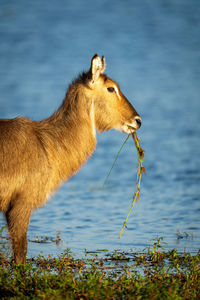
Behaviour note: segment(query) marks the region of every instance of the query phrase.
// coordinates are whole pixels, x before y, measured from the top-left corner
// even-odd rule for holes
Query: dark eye
[[[108,87],[107,90],[111,93],[115,92],[115,89],[112,87]]]

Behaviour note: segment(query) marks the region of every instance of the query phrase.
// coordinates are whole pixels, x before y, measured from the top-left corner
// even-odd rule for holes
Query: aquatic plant
[[[29,259],[26,265],[21,265],[11,264],[9,258],[0,252],[0,294],[2,298],[25,299],[25,298],[36,299],[200,299],[200,251],[194,255],[186,252],[182,253],[178,253],[176,249],[167,251],[163,248],[162,239],[156,238],[153,246],[143,253],[123,252],[116,251],[109,253],[107,251],[104,257],[98,257],[96,254],[91,257],[87,254],[84,259],[74,259],[69,250],[57,258],[47,257],[40,257]]]

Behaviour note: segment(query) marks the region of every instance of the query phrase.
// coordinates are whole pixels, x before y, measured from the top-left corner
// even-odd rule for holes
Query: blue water
[[[60,188],[46,205],[33,213],[28,232],[28,240],[41,239],[46,236],[55,238],[59,231],[64,241],[57,246],[55,242],[43,243],[29,242],[28,256],[34,256],[40,253],[54,255],[61,253],[68,247],[75,255],[81,255],[86,247],[90,252],[99,249],[142,250],[151,244],[156,235],[163,237],[168,247],[195,252],[200,248],[200,59],[200,4],[198,0],[141,1],[137,0],[83,1],[62,0],[56,1],[0,1],[0,118],[10,118],[24,115],[35,120],[46,118],[59,106],[72,79],[81,71],[89,68],[91,58],[96,52],[100,55],[105,55],[107,62],[107,74],[119,83],[121,89],[143,118],[142,126],[138,133],[142,146],[145,150],[145,167],[148,175],[142,178],[140,203],[135,205],[121,239],[117,238],[130,207],[134,190],[137,168],[137,155],[133,141],[130,139],[124,148],[113,170],[106,189],[102,190],[101,186],[126,135],[113,130],[98,136],[98,147],[93,156],[78,174]],[[5,225],[4,215],[0,215],[0,226]]]

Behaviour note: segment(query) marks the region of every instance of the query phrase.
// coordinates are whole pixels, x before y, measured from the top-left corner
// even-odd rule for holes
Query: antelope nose
[[[141,118],[142,117],[136,116],[135,119],[137,125],[137,129],[139,129],[140,128],[142,123]]]

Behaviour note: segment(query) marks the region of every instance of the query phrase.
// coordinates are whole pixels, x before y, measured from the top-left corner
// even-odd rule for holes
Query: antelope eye
[[[111,93],[115,92],[115,89],[112,87],[108,87],[107,90]]]

